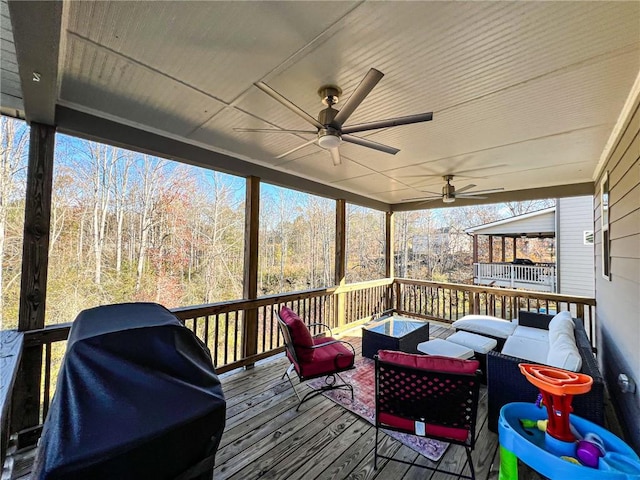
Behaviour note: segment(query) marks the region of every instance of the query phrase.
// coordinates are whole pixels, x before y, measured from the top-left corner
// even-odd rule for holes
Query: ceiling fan
[[[256,82],[255,86],[314,126],[317,130],[253,129],[234,128],[235,131],[269,133],[301,133],[316,134],[317,138],[305,143],[276,157],[282,158],[315,142],[322,148],[330,152],[334,165],[339,165],[341,161],[340,153],[338,148],[342,141],[359,145],[383,152],[395,155],[400,150],[365,138],[353,136],[352,134],[365,131],[429,121],[434,117],[431,112],[364,123],[348,126],[343,126],[350,116],[382,78],[384,74],[372,67],[339,111],[333,108],[343,91],[335,85],[326,85],[319,88],[318,93],[327,108],[320,111],[317,120],[263,82]]]
[[[456,188],[450,183],[453,179],[454,175],[446,175],[442,178],[447,182],[443,185],[441,194],[427,191],[424,193],[432,194],[432,196],[411,198],[404,199],[401,201],[407,201],[422,200],[426,202],[441,199],[445,203],[454,203],[456,198],[486,199],[487,197],[480,195],[503,191],[505,188],[500,188],[475,191],[469,191],[477,185],[473,184],[470,184],[456,190]]]

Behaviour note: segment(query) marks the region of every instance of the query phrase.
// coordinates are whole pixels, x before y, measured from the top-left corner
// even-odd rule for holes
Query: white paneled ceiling
[[[455,175],[454,185],[476,184],[478,190],[501,188],[510,191],[589,182],[640,69],[640,2],[188,2],[66,1],[63,8],[57,104],[112,120],[390,204],[421,195],[425,191],[440,191],[443,174]],[[335,84],[344,90],[338,110],[372,66],[386,74],[344,125],[433,111],[434,121],[365,132],[357,135],[401,149],[395,156],[361,146],[341,143],[342,165],[333,166],[329,153],[313,144],[282,158],[275,158],[316,136],[304,134],[238,132],[236,128],[316,129],[253,85],[261,80],[314,117],[324,108],[316,91],[324,84]]]

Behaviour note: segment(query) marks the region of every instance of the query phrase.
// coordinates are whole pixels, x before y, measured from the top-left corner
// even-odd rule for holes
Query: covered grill
[[[222,389],[206,346],[169,311],[160,305],[151,303],[132,303],[98,307],[80,312],[72,327],[63,364],[60,371],[56,391],[44,427],[38,450],[33,479],[164,479],[211,478],[214,456],[224,428],[226,405]]]

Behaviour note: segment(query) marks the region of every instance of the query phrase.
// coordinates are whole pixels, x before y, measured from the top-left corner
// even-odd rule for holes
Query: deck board
[[[281,378],[289,362],[282,354],[276,357],[260,361],[253,368],[226,373],[220,376],[227,403],[227,416],[226,427],[216,457],[215,480],[232,479],[278,479],[299,480],[305,479],[412,480],[450,480],[456,476],[433,472],[416,465],[436,466],[448,470],[469,472],[465,451],[461,446],[451,445],[437,464],[383,433],[380,434],[379,452],[411,462],[415,465],[379,459],[377,471],[373,469],[375,430],[371,424],[321,395],[308,400],[297,412],[298,400],[288,380]],[[486,389],[483,385],[480,395],[476,446],[472,454],[477,480],[496,480],[498,476],[498,437],[486,428],[487,411]],[[20,466],[11,479],[28,480],[35,449],[15,455],[14,462]],[[342,338],[352,343],[359,357],[361,350],[360,328],[346,332]],[[431,323],[430,338],[445,338],[454,332],[450,327]],[[526,468],[521,470],[520,480],[539,480],[539,476]],[[301,392],[309,388],[304,385],[296,385]]]

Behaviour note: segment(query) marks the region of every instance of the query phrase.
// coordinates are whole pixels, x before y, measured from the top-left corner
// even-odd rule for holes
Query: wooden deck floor
[[[295,411],[297,399],[288,381],[281,378],[289,362],[283,357],[262,362],[252,369],[223,377],[223,386],[227,400],[227,424],[216,459],[215,479],[343,479],[418,479],[447,480],[456,476],[432,472],[423,468],[385,460],[379,461],[378,470],[373,469],[373,454],[375,431],[372,425],[323,396],[316,397],[304,403],[299,412]],[[478,417],[478,436],[473,458],[478,480],[497,479],[497,465],[492,467],[497,451],[498,437],[486,428],[486,390],[483,386]],[[382,453],[414,463],[436,465],[411,449],[383,434],[380,443]],[[439,468],[469,474],[464,448],[452,444],[438,463]],[[430,336],[445,338],[453,332],[448,327],[431,325]],[[352,330],[343,336],[361,352],[359,330]]]
[[[258,363],[254,368],[222,375],[221,379],[227,402],[227,423],[216,458],[214,480],[233,479],[244,480],[259,479],[350,479],[409,480],[416,479],[449,480],[457,477],[424,469],[414,465],[434,463],[409,448],[385,435],[381,435],[381,450],[387,455],[415,463],[411,465],[383,460],[379,461],[378,470],[373,469],[373,454],[375,431],[372,425],[323,396],[318,396],[308,401],[296,412],[297,398],[287,380],[281,377],[289,363],[285,357],[281,355]],[[477,442],[472,455],[478,480],[498,479],[498,437],[486,428],[486,388],[482,387],[478,416]],[[469,474],[464,449],[452,444],[438,463],[439,468]],[[14,473],[8,478],[28,480],[34,454],[32,449],[15,456]],[[430,330],[431,337],[445,338],[454,332],[449,328],[432,323]],[[357,352],[361,352],[360,329],[348,331],[343,337],[354,344]],[[520,471],[520,480],[541,479],[538,475],[528,469]]]

